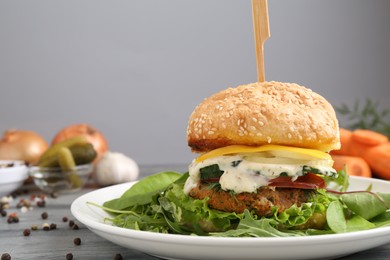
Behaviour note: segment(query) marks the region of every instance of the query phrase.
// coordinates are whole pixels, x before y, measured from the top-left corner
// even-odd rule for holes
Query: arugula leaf
[[[300,232],[290,231],[292,232],[285,231],[281,231],[277,229],[278,223],[275,219],[267,218],[256,219],[252,215],[248,210],[245,210],[243,219],[240,222],[236,229],[229,230],[225,232],[219,232],[209,233],[213,236],[232,237],[282,237],[304,235]]]

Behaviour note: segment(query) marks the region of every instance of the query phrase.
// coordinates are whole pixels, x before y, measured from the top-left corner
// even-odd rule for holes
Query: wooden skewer
[[[265,41],[270,37],[269,23],[268,14],[268,7],[267,0],[252,0],[252,6],[253,24],[255,44],[256,56],[257,68],[258,78],[258,82],[262,82],[265,81],[264,60],[264,50],[263,46]]]

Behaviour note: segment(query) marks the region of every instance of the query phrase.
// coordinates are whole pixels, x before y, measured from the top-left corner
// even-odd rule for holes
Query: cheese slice
[[[318,150],[303,148],[286,146],[278,145],[266,145],[254,147],[253,146],[237,145],[232,145],[230,146],[222,147],[203,154],[196,159],[197,163],[201,162],[207,159],[213,158],[219,156],[235,154],[242,153],[254,153],[272,151],[284,151],[298,154],[315,158],[327,160],[331,160],[331,156],[327,153]]]

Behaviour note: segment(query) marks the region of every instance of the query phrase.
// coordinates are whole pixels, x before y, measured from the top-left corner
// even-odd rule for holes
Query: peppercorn
[[[121,254],[116,254],[114,259],[117,260],[122,260],[123,259]]]
[[[68,220],[68,219],[65,215],[62,219],[63,222],[67,222]]]
[[[76,223],[72,220],[70,220],[69,223],[69,227],[73,227],[75,224]]]
[[[66,259],[68,260],[72,260],[73,258],[73,254],[71,253],[67,253],[66,255]]]
[[[8,253],[3,253],[1,256],[1,260],[11,260],[11,255]]]
[[[43,212],[41,215],[42,219],[47,219],[48,217],[48,213],[47,212]]]
[[[77,224],[74,224],[72,227],[73,230],[78,230],[79,228]]]
[[[29,236],[31,232],[30,229],[24,229],[23,234],[25,236]]]
[[[45,207],[45,200],[41,199],[43,200],[39,200],[36,204],[37,206],[43,208],[41,207]]]
[[[50,225],[48,223],[44,223],[42,226],[44,231],[49,231],[50,229]]]
[[[9,224],[13,223],[17,223],[19,222],[19,218],[16,213],[12,213],[8,215],[7,221]]]
[[[38,226],[35,224],[34,223],[31,227],[31,230],[35,231],[38,230]]]
[[[50,225],[50,229],[53,230],[57,228],[57,225],[55,223],[51,223]]]
[[[77,244],[77,246],[81,244],[81,239],[79,238],[75,238],[73,241],[76,246]]]
[[[7,214],[7,212],[3,209],[1,209],[0,213],[2,217],[5,217]]]

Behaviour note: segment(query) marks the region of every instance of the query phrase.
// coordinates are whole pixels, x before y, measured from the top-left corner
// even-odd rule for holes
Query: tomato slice
[[[325,181],[320,177],[315,174],[311,173],[299,177],[294,181],[291,180],[291,177],[287,177],[283,176],[275,178],[270,181],[269,186],[271,186],[283,188],[291,188],[308,189],[312,189],[325,188],[326,186]]]

